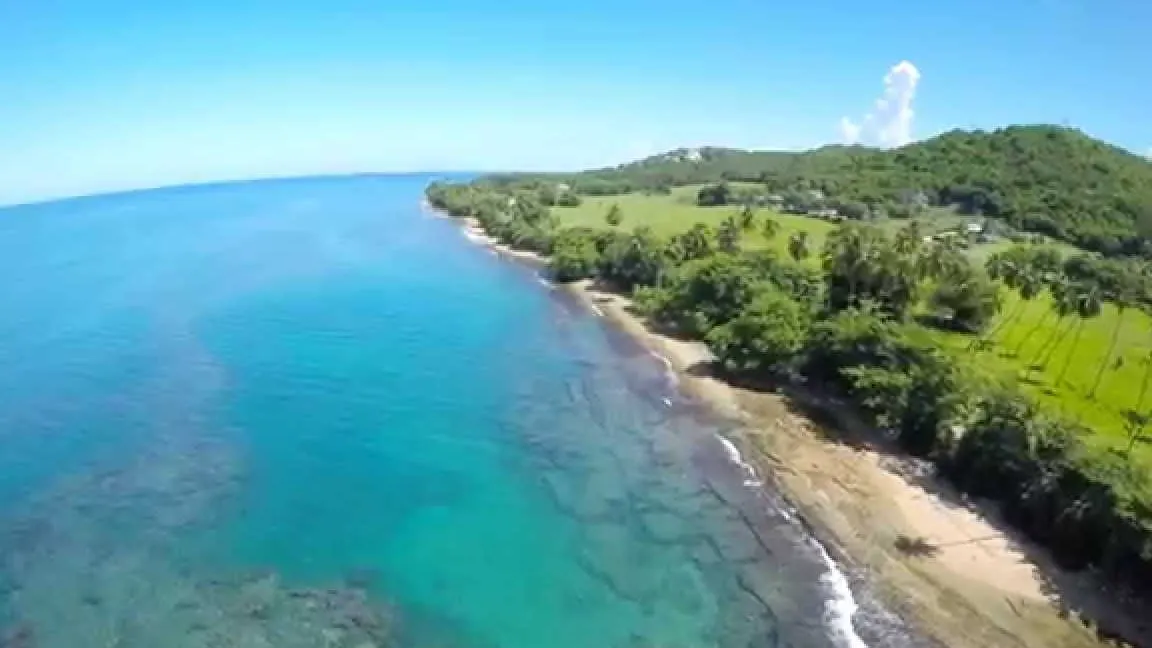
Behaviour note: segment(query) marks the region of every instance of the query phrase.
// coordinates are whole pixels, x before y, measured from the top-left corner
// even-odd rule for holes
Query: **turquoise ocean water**
[[[719,438],[729,427],[678,394],[665,366],[522,267],[467,242],[453,223],[420,210],[420,194],[431,176],[374,176],[261,182],[138,192],[0,210],[0,563],[0,644],[14,647],[367,646],[554,648],[914,645],[914,640],[856,584],[857,614],[845,578],[772,495],[755,484]]]

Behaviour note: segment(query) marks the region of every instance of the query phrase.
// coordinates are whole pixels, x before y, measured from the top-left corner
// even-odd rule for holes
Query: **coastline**
[[[908,481],[894,470],[891,457],[874,450],[856,448],[830,437],[782,395],[751,391],[725,383],[702,370],[712,359],[704,343],[679,340],[653,331],[631,311],[629,299],[599,289],[586,280],[569,287],[585,304],[654,353],[666,359],[679,378],[680,388],[720,413],[743,423],[730,442],[756,473],[766,478],[800,514],[804,524],[841,566],[865,568],[884,603],[902,615],[917,631],[948,646],[983,648],[990,646],[1099,646],[1099,641],[1083,625],[1064,619],[1045,593],[1039,573],[1004,531],[969,509],[952,507],[940,496]],[[932,557],[910,557],[897,550],[896,539],[901,536],[925,538],[940,546],[956,543]]]
[[[787,395],[748,390],[723,381],[709,374],[711,355],[703,342],[676,339],[651,330],[631,309],[631,301],[585,280],[564,286],[591,310],[665,361],[677,375],[680,388],[722,415],[741,422],[739,431],[726,441],[751,469],[769,480],[796,510],[823,548],[835,557],[834,564],[863,569],[881,600],[920,633],[947,646],[971,647],[1000,646],[1088,647],[1102,645],[1095,633],[1063,612],[1045,574],[1054,571],[1043,556],[981,510],[961,500],[907,458],[887,450],[865,426],[815,394],[798,392]],[[485,233],[473,219],[459,219],[465,237],[503,256],[539,267],[548,261],[540,254],[510,248]],[[923,539],[938,548],[932,552],[919,554],[900,549],[900,539]],[[1091,607],[1107,612],[1110,601],[1096,597],[1087,583],[1079,583],[1081,592],[1100,604]],[[1120,619],[1109,619],[1111,627],[1132,627]],[[1125,636],[1144,636],[1141,632],[1125,632]]]

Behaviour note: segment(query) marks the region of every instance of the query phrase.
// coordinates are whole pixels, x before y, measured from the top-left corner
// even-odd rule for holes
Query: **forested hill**
[[[756,152],[719,148],[681,149],[612,168],[549,176],[583,194],[608,194],[635,191],[661,191],[668,186],[725,181],[763,182],[767,190],[782,194],[818,188],[832,207],[852,205],[851,213],[869,216],[902,215],[919,205],[955,206],[963,211],[1002,219],[1020,229],[1039,232],[1103,253],[1152,254],[1152,164],[1147,159],[1092,138],[1075,129],[1052,126],[1014,126],[992,132],[954,131],[897,149],[881,150],[859,147],[830,146],[806,152]]]

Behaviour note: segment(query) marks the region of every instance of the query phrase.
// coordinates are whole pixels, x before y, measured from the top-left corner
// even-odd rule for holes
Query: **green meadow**
[[[1086,321],[1077,341],[1075,317],[1060,321],[1047,297],[1023,302],[1015,292],[1003,288],[1003,308],[992,326],[994,346],[986,350],[970,350],[971,336],[932,330],[932,337],[978,370],[1005,379],[1016,380],[1043,405],[1087,426],[1095,433],[1089,441],[1098,447],[1127,448],[1126,411],[1144,411],[1152,400],[1152,388],[1141,398],[1149,356],[1152,351],[1152,318],[1138,309],[1130,308],[1121,313],[1111,304],[1105,304],[1099,316]],[[1138,442],[1134,452],[1147,460],[1152,460],[1152,445]]]
[[[618,228],[629,231],[638,226],[648,226],[659,235],[668,236],[686,231],[699,222],[716,228],[727,218],[739,215],[741,208],[736,206],[700,207],[694,203],[699,186],[676,187],[669,195],[628,194],[615,196],[585,197],[579,207],[557,207],[552,209],[564,226],[583,226],[595,228],[609,228],[604,218],[613,204],[618,205],[624,218]],[[773,249],[786,257],[789,238],[795,233],[803,231],[809,234],[810,262],[816,263],[825,237],[834,227],[832,223],[801,215],[781,213],[767,208],[759,208],[756,213],[759,220],[769,217],[779,222],[780,230],[771,240],[765,238],[758,226],[755,232],[747,232],[742,235],[742,244],[749,249]],[[729,183],[734,187],[740,187],[742,183]]]
[[[1152,318],[1137,309],[1128,309],[1122,316],[1108,303],[1099,316],[1085,322],[1077,341],[1073,317],[1060,322],[1046,296],[1022,304],[1017,294],[1002,287],[1002,310],[990,328],[992,346],[982,350],[970,349],[973,336],[925,328],[927,337],[979,371],[1002,380],[1016,381],[1046,407],[1090,428],[1094,433],[1088,441],[1095,447],[1125,449],[1128,444],[1125,413],[1131,410],[1141,411],[1152,402],[1152,392],[1140,403],[1144,374],[1152,347]],[[698,222],[715,227],[741,210],[736,206],[701,207],[694,204],[698,186],[675,188],[670,195],[633,194],[585,198],[579,207],[553,208],[563,226],[610,227],[604,219],[612,205],[618,205],[624,216],[619,228],[627,230],[644,225],[665,236],[685,231]],[[785,214],[761,207],[757,212],[758,218],[773,217],[780,225],[780,232],[769,241],[758,228],[743,235],[743,246],[754,249],[773,249],[786,257],[788,241],[793,232],[808,232],[811,256],[806,263],[817,264],[825,236],[835,227],[833,223],[801,215]],[[969,218],[949,213],[939,213],[921,222],[926,234],[962,225]],[[978,263],[1013,244],[1002,242],[972,247],[969,253]],[[1135,454],[1152,462],[1152,444],[1138,442]],[[887,221],[880,226],[891,231],[905,225],[908,221]],[[1114,334],[1118,335],[1112,355],[1106,359]],[[1064,246],[1066,255],[1078,251],[1070,246]],[[1099,374],[1101,378],[1094,394],[1090,394]]]

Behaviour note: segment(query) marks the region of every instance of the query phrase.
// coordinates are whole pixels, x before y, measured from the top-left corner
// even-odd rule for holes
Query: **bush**
[[[663,241],[654,235],[650,229],[645,227],[638,227],[630,234],[618,233],[604,242],[597,271],[599,276],[612,282],[624,289],[632,289],[639,285],[655,285],[664,273],[668,264],[665,245]]]
[[[697,194],[697,204],[700,206],[721,206],[729,204],[733,198],[733,194],[729,186],[725,181],[720,183],[706,186],[700,189]]]
[[[775,286],[765,283],[760,285],[752,302],[734,319],[710,330],[705,337],[711,350],[727,370],[737,372],[760,372],[781,373],[790,370],[796,363],[807,336],[810,323],[809,314],[803,305]]]
[[[559,282],[568,282],[593,277],[600,262],[600,253],[598,249],[596,233],[586,228],[575,228],[561,232],[555,239],[549,265],[553,277]]]
[[[703,337],[714,327],[727,322],[739,315],[752,299],[762,278],[740,257],[728,254],[718,254],[707,258],[685,263],[668,276],[665,287],[668,293],[660,308],[653,312],[655,319],[688,333]]]
[[[935,288],[929,299],[932,307],[946,312],[953,326],[961,330],[975,333],[983,330],[1000,309],[998,290],[984,271],[966,264],[943,276]]]
[[[560,194],[556,199],[555,203],[557,206],[568,207],[576,207],[582,205],[582,200],[580,196],[570,191],[568,191]]]

